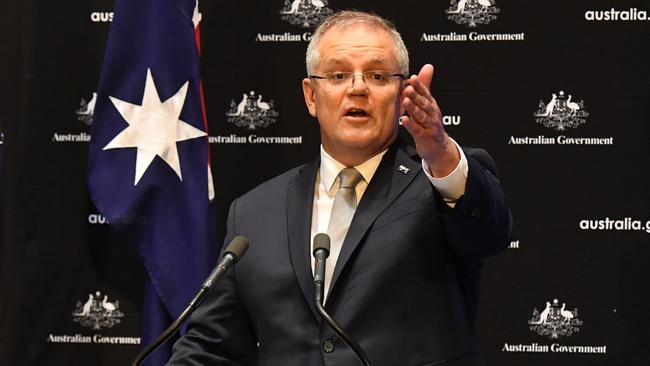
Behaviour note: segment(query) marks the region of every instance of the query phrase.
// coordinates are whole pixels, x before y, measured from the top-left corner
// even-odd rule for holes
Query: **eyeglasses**
[[[324,79],[332,86],[354,85],[354,77],[360,76],[367,86],[374,87],[380,87],[388,85],[392,81],[394,77],[398,77],[402,79],[406,79],[404,75],[397,73],[392,73],[387,71],[375,70],[367,71],[360,74],[355,74],[351,72],[332,72],[326,73],[322,76],[313,75],[309,75],[309,78],[316,79]]]

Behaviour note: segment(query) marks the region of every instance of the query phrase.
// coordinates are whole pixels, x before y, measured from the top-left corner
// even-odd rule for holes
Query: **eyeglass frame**
[[[343,72],[337,71],[324,74],[324,76],[314,75],[308,75],[308,78],[313,79],[323,80],[327,80],[331,86],[341,86],[346,85],[342,82],[339,84],[333,83],[330,77],[335,74],[343,74],[350,75],[352,80],[351,85],[355,85],[354,84],[355,77],[360,76],[365,85],[369,85],[384,86],[389,85],[390,81],[383,85],[372,84],[372,82],[368,83],[366,80],[366,75],[374,73],[381,73],[388,77],[399,77],[403,80],[406,80],[406,75],[399,73],[389,73],[388,71],[384,72],[380,70],[372,70],[357,74],[350,72]]]

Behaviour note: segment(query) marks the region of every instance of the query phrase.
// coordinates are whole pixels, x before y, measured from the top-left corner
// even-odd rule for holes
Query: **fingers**
[[[430,124],[440,119],[440,115],[441,113],[438,105],[435,99],[429,94],[426,96],[416,93],[410,85],[403,91],[402,109],[408,112],[411,117],[414,118],[417,123]]]
[[[408,116],[401,116],[400,120],[402,124],[413,137],[417,139],[420,136],[424,133],[424,128],[420,125],[416,123],[414,123],[412,119]]]
[[[420,124],[424,128],[435,128],[436,122],[440,120],[440,110],[436,101],[431,94],[429,90],[433,75],[434,69],[432,65],[426,64],[421,69],[418,75],[413,75],[405,81],[404,87],[402,93],[403,98],[402,103],[402,111],[406,111],[410,114],[409,122]]]
[[[408,113],[411,119],[414,119],[416,123],[423,124],[430,123],[431,118],[435,112],[435,111],[431,103],[427,103],[427,106],[422,107],[416,104],[413,99],[406,97],[402,102],[405,109]]]
[[[441,164],[436,164],[440,157],[445,155],[445,150],[447,135],[444,129],[441,112],[436,100],[431,94],[429,88],[431,84],[434,70],[433,65],[425,64],[417,75],[413,75],[403,82],[401,110],[408,112],[409,116],[402,116],[400,120],[402,124],[413,137],[415,142],[418,153],[429,165],[434,170]]]
[[[429,92],[419,80],[413,75],[408,81],[410,85],[406,86],[403,91],[403,102],[405,107],[412,106],[416,106],[428,113],[433,113],[437,105]],[[413,110],[406,109],[411,113]]]
[[[436,108],[437,108],[437,104],[434,98],[430,95],[424,96],[420,94],[416,93],[409,87],[403,92],[404,96],[403,102],[408,99],[413,104],[419,108],[424,110],[428,113],[434,113]]]
[[[417,76],[413,75],[405,81],[405,86],[403,92],[407,96],[412,97],[416,94],[420,95],[428,99],[432,99],[429,89],[429,87],[424,84]]]

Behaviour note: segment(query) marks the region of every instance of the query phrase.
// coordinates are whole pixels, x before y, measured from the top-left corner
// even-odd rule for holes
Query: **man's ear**
[[[302,81],[302,85],[305,102],[309,112],[313,117],[317,117],[317,114],[315,98],[315,91],[313,87],[312,80],[309,78],[304,78]]]

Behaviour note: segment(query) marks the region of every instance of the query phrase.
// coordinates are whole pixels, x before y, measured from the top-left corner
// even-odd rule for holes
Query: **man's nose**
[[[364,78],[364,74],[354,74],[351,76],[352,80],[352,84],[349,90],[352,94],[357,95],[363,95],[367,94],[368,90],[368,86]]]

